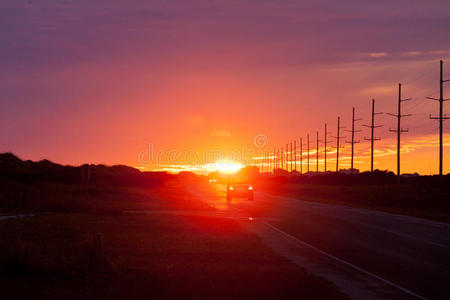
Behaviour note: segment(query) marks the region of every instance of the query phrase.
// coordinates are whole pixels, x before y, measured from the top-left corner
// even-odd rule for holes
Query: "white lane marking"
[[[261,219],[261,222],[275,231],[293,240],[298,243],[315,251],[331,259],[339,262],[358,271],[367,275],[380,281],[396,288],[404,292],[405,293],[417,298],[425,300],[426,298],[415,293],[392,282],[379,276],[374,274],[359,267],[355,265],[341,259],[335,256],[317,248],[281,230],[267,222]]]
[[[36,216],[38,214],[20,214],[16,215],[12,215],[0,216],[0,220],[12,219],[16,218],[20,218],[32,216]]]

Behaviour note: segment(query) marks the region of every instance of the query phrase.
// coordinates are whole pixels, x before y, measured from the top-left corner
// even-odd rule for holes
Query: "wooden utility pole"
[[[290,143],[290,170],[292,173],[293,169],[293,146],[291,141]]]
[[[279,152],[279,169],[282,169],[282,159],[283,161],[282,151],[280,147]]]
[[[402,99],[401,90],[401,83],[399,83],[398,88],[399,86],[398,93],[398,113],[396,114],[388,113],[388,114],[397,118],[397,130],[389,129],[390,132],[397,132],[397,172],[398,182],[400,182],[400,148],[401,144],[400,140],[401,136],[401,133],[410,131],[406,129],[401,128],[401,118],[404,117],[411,116],[411,114],[402,115],[401,112],[401,103],[405,101],[411,100],[411,98],[406,99]]]
[[[280,161],[280,168],[282,171],[283,167],[283,147],[282,147],[277,151],[279,151]]]
[[[346,141],[347,143],[351,143],[351,170],[355,169],[354,168],[354,145],[355,143],[359,143],[361,141],[355,141],[355,134],[356,132],[360,132],[362,130],[355,130],[355,121],[359,121],[363,119],[355,119],[355,109],[353,106],[352,113],[352,130],[347,130],[347,132],[351,132],[351,141]]]
[[[346,127],[341,127],[340,124],[340,118],[338,115],[337,130],[337,136],[333,137],[336,138],[336,150],[337,148],[336,157],[336,172],[339,172],[339,149],[341,148],[340,145],[340,139],[345,138],[340,136],[340,129]]]
[[[300,146],[299,144],[300,148],[300,173],[303,174],[303,145],[302,138],[300,138]]]
[[[319,170],[319,133],[317,130],[316,135],[316,171],[318,174]]]
[[[264,171],[267,172],[267,169],[269,165],[268,162],[268,156],[266,152],[264,155],[265,166],[264,167]]]
[[[272,158],[271,152],[269,152],[267,153],[268,159],[268,172],[271,173],[272,171],[272,162],[273,156]]]
[[[325,122],[324,142],[324,171],[326,174],[327,170],[327,136],[328,134],[327,129],[327,125]]]
[[[278,150],[274,150],[274,171],[275,173],[275,169],[279,168],[278,167]]]
[[[281,155],[280,157],[281,152],[280,149],[278,149],[277,154],[277,168],[280,169],[281,167]]]
[[[278,148],[277,153],[277,163],[276,168],[279,169],[280,167],[281,160],[280,157],[280,151]]]
[[[297,151],[296,142],[296,138],[294,141],[294,169],[296,172],[297,158]]]
[[[430,97],[426,97],[429,99],[439,101],[439,116],[434,116],[430,115],[430,119],[439,120],[439,175],[442,176],[443,172],[443,121],[449,119],[450,119],[450,118],[445,115],[443,115],[443,102],[446,101],[450,100],[450,99],[444,99],[443,92],[443,86],[444,82],[446,82],[450,81],[450,80],[443,80],[443,62],[444,61],[440,60],[440,95],[439,99],[432,98]]]
[[[286,142],[286,150],[285,159],[286,171],[289,171],[289,162],[288,158],[289,159],[288,149],[288,145]]]
[[[374,121],[375,115],[384,114],[381,112],[375,113],[375,99],[372,99],[372,104],[371,125],[362,125],[371,129],[371,137],[369,138],[363,138],[366,140],[370,140],[371,142],[371,172],[373,172],[374,159],[374,141],[380,140],[380,138],[375,138],[374,135],[374,129],[377,128],[384,126],[382,125],[375,126],[374,123]]]
[[[275,148],[273,152],[272,163],[272,173],[274,173],[276,166],[276,151]]]
[[[309,148],[310,143],[309,138],[309,134],[307,134],[307,173],[311,172],[310,171],[309,165],[310,161]]]

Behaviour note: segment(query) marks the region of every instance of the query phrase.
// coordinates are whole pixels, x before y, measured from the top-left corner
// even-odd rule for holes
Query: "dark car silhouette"
[[[253,200],[254,198],[254,194],[253,187],[251,184],[239,183],[237,184],[228,184],[227,187],[227,202],[229,202],[234,198],[248,198],[248,200]]]

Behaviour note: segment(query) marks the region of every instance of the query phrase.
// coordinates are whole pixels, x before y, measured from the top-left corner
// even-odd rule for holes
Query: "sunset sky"
[[[84,163],[125,164],[144,169],[204,171],[210,153],[221,152],[226,159],[233,153],[250,152],[246,157],[250,162],[253,151],[269,152],[309,133],[315,146],[316,130],[323,140],[324,122],[332,135],[336,135],[337,115],[341,116],[342,125],[350,129],[352,106],[356,108],[359,130],[355,167],[363,170],[369,168],[369,131],[360,125],[370,123],[371,98],[376,98],[376,111],[396,113],[398,82],[403,84],[404,97],[414,99],[404,103],[403,112],[414,115],[403,119],[402,127],[410,129],[403,137],[402,171],[434,175],[438,170],[438,123],[427,118],[438,111],[438,103],[424,97],[439,97],[439,58],[444,60],[444,79],[450,79],[450,1],[401,0],[397,1],[269,0],[163,0],[159,1],[91,0],[64,1],[58,0],[1,0],[0,5],[0,152],[11,151],[23,159],[38,160],[44,158],[64,164],[78,165]],[[384,126],[376,131],[376,136],[383,139],[376,144],[376,168],[395,170],[396,136],[388,130],[396,126],[396,119],[385,114],[377,116],[376,123]],[[450,172],[450,123],[447,122],[444,158],[444,173]],[[268,144],[261,148],[254,146],[255,136],[266,136]],[[450,83],[446,83],[444,96],[450,99]],[[334,154],[330,153],[329,169],[333,169]],[[346,143],[342,155],[348,156],[350,148]],[[349,160],[344,157],[341,167],[348,168]],[[336,142],[330,138],[330,152]],[[450,103],[444,108],[450,116]]]

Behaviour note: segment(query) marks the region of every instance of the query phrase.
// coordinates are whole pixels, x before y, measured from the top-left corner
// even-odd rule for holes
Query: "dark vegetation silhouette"
[[[275,169],[275,175],[262,176],[260,180],[279,182],[319,184],[338,185],[366,185],[389,184],[397,183],[397,177],[393,172],[386,170],[375,170],[371,172],[368,171],[354,174],[336,173],[335,172],[317,173],[313,172],[301,174],[297,171],[288,172],[288,171],[281,169]],[[414,174],[408,175],[406,175],[401,178],[401,183],[405,185],[415,185],[439,187],[445,189],[446,185],[450,184],[450,173],[441,177],[437,175],[429,176],[421,176]]]
[[[325,173],[297,174],[288,173],[284,170],[275,170],[277,175],[268,175],[259,177],[257,184],[257,189],[274,194],[293,197],[302,200],[344,205],[416,216],[439,221],[450,222],[450,175],[440,176],[422,176],[414,175],[401,177],[401,184],[398,184],[397,176],[393,172],[376,170],[372,172],[364,172],[356,174],[348,174],[329,172]]]
[[[97,208],[103,200],[102,209],[109,212],[113,208],[107,202],[109,197],[119,194],[127,195],[132,190],[156,189],[169,180],[175,180],[177,176],[163,172],[142,172],[131,167],[121,165],[111,166],[99,165],[65,166],[46,160],[35,162],[29,160],[25,161],[10,153],[2,153],[0,157],[0,188],[2,192],[0,196],[0,213],[12,211],[20,212],[27,211],[80,211]],[[179,178],[187,178],[186,173]]]
[[[91,184],[95,185],[110,184],[122,186],[129,186],[152,187],[161,185],[164,180],[174,176],[163,172],[142,172],[132,167],[121,165],[110,166],[100,165],[85,165],[77,167],[60,165],[44,159],[38,162],[34,162],[29,160],[25,161],[20,159],[12,153],[4,153],[0,155],[0,178],[19,182],[25,184],[35,185],[44,182],[49,182],[71,184],[80,184],[81,180],[82,167],[88,166],[91,170],[92,175],[90,180]]]

